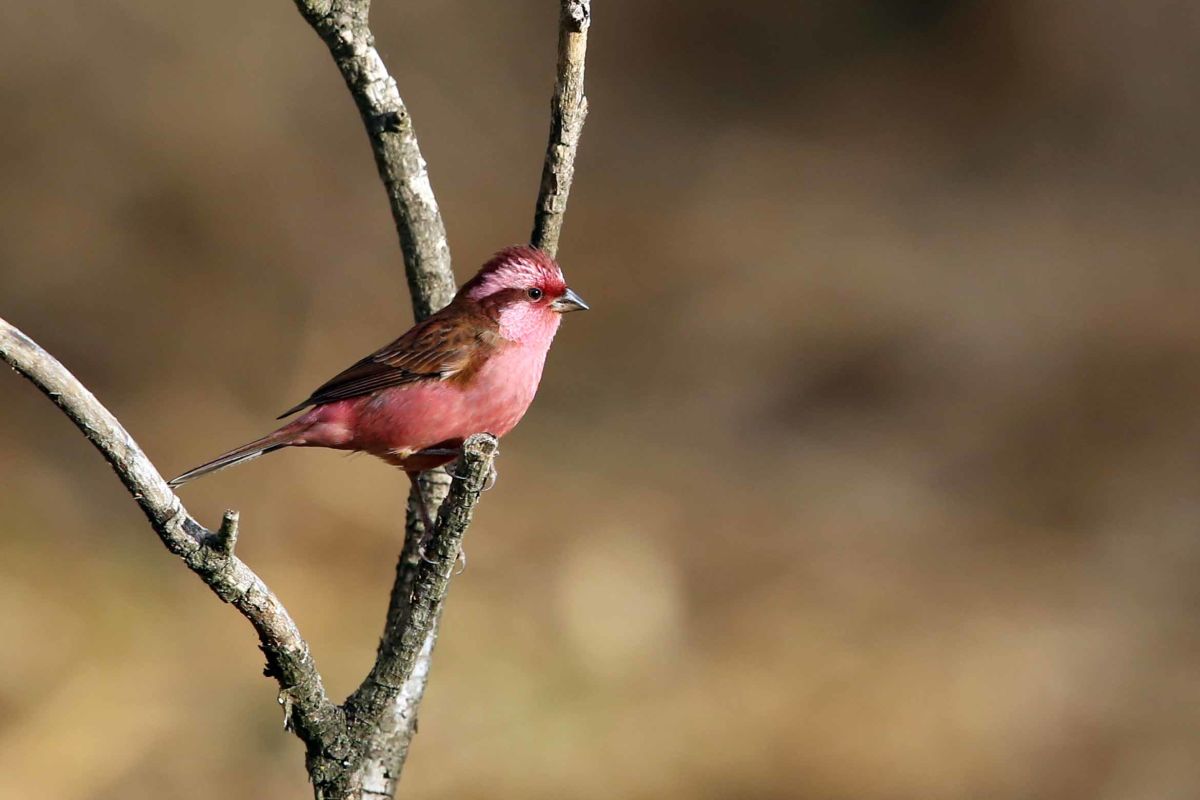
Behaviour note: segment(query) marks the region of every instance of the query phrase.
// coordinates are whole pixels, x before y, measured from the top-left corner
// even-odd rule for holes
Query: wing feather
[[[479,311],[469,311],[452,305],[414,326],[399,338],[357,362],[321,385],[304,401],[282,414],[281,419],[307,407],[372,393],[387,388],[420,382],[446,380],[472,373],[499,344],[497,324],[491,317]]]

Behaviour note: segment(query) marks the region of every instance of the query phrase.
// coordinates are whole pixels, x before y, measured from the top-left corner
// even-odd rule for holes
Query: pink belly
[[[544,357],[530,358],[517,347],[493,356],[464,386],[450,381],[424,382],[385,389],[371,395],[343,400],[313,408],[302,420],[309,423],[303,444],[367,452],[412,472],[430,469],[453,460],[455,451],[470,434],[485,432],[503,437],[519,422],[532,402],[541,374]],[[444,452],[416,455],[421,451],[433,448]]]

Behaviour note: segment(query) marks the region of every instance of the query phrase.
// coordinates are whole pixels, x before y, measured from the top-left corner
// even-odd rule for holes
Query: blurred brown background
[[[1200,795],[1200,421],[1198,4],[1151,0],[596,2],[588,75],[591,109],[561,255],[569,278],[595,310],[566,320],[530,418],[504,444],[498,488],[487,496],[467,540],[470,568],[455,581],[420,730],[401,793],[420,798],[1193,798]],[[399,250],[360,122],[326,52],[289,3],[5,2],[0,19],[0,312],[58,355],[124,422],[164,472],[173,474],[265,430],[274,416],[336,370],[400,332],[410,321]],[[0,796],[7,798],[278,798],[307,796],[300,744],[286,734],[249,627],[168,556],[101,460],[48,402],[15,376],[0,375]],[[374,16],[379,43],[416,118],[462,280],[494,249],[527,237],[545,140],[553,61],[555,2],[378,1]],[[371,662],[398,547],[404,478],[370,459],[307,451],[279,454],[185,488],[189,508],[212,523],[226,506],[243,511],[242,553],[291,606],[336,696],[347,693]]]

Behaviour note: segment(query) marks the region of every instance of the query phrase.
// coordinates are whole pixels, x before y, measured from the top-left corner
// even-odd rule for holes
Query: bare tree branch
[[[588,32],[591,20],[590,0],[561,0],[557,64],[557,76],[551,107],[551,121],[549,138],[536,208],[531,243],[553,256],[557,255],[562,224],[574,175],[574,163],[588,108],[584,87],[585,62]]]
[[[401,684],[390,705],[380,712],[379,694],[372,685],[374,675],[394,672],[394,668],[387,666],[403,643],[405,630],[410,618],[411,601],[422,561],[422,544],[425,538],[423,521],[418,502],[414,494],[409,497],[405,543],[396,567],[396,576],[390,597],[384,631],[380,641],[375,665],[351,698],[371,696],[376,725],[375,733],[370,738],[366,758],[358,765],[357,776],[364,788],[364,793],[390,797],[394,792],[417,727],[417,713],[423,698],[438,630],[438,619],[427,634],[409,675]],[[444,472],[433,471],[422,474],[420,481],[431,503],[440,503],[450,489],[450,476]]]
[[[410,116],[394,81],[375,47],[368,21],[370,0],[294,0],[299,11],[326,44],[358,108],[371,143],[379,175],[385,187],[402,248],[415,315],[419,321],[450,302],[456,290],[446,232]]]
[[[479,433],[465,440],[462,457],[446,501],[442,505],[433,536],[422,553],[407,545],[400,564],[412,568],[400,571],[376,662],[367,678],[345,704],[352,734],[366,743],[367,751],[353,779],[361,782],[364,794],[392,797],[416,727],[416,712],[421,701],[445,597],[454,566],[460,554],[462,538],[471,520],[474,506],[484,488],[498,449],[496,438]],[[407,602],[398,614],[397,593],[407,593]]]
[[[231,552],[237,515],[230,511],[219,532],[209,531],[189,514],[147,457],[118,421],[61,363],[8,322],[0,318],[0,358],[32,382],[64,412],[103,455],[137,503],[168,550],[179,557],[224,601],[232,604],[253,625],[267,660],[267,672],[279,682],[281,702],[289,712],[288,723],[308,747],[310,759],[321,758],[321,752],[339,750],[345,737],[344,713],[328,699],[308,646],[282,603],[259,577]]]

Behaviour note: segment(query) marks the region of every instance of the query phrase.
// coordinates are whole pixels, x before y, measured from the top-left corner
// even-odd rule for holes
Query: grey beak
[[[563,295],[552,302],[550,307],[554,310],[560,313],[566,313],[579,310],[589,310],[589,307],[582,298],[571,289],[567,288]]]

